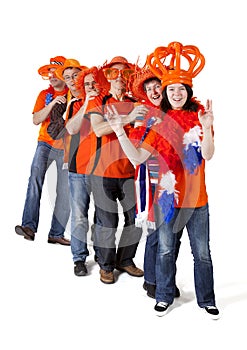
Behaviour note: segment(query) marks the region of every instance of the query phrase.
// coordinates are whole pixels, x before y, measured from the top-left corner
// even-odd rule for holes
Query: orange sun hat
[[[117,64],[123,64],[127,66],[129,67],[127,68],[132,68],[134,65],[129,62],[128,61],[125,57],[121,56],[115,56],[110,62],[103,65],[105,69],[106,68],[110,68],[112,65]]]
[[[162,87],[164,87],[171,84],[178,83],[186,84],[192,87],[192,79],[200,73],[203,68],[205,64],[205,59],[197,47],[192,45],[188,45],[184,46],[179,42],[172,42],[166,47],[159,47],[154,50],[147,58],[147,64],[152,72],[162,81]]]
[[[138,71],[132,76],[129,84],[129,88],[134,97],[138,99],[139,100],[143,100],[148,101],[148,100],[144,87],[145,80],[146,81],[150,79],[158,79],[160,80],[148,67],[144,66],[143,68]]]
[[[58,68],[59,66],[63,66],[65,61],[66,61],[66,58],[62,56],[57,56],[53,58],[50,58],[50,64],[46,65],[43,66],[38,69],[38,72],[42,77],[47,78],[49,77],[49,73],[50,69],[54,68]]]
[[[68,68],[77,68],[81,70],[87,69],[89,67],[83,66],[82,66],[78,60],[74,59],[66,59],[63,65],[58,67],[55,68],[57,68],[55,72],[57,78],[64,81],[63,74],[64,70]]]

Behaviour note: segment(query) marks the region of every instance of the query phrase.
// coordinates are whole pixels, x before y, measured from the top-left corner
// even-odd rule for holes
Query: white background
[[[19,1],[1,3],[1,75],[1,201],[1,242],[0,247],[1,285],[0,290],[1,348],[5,350],[14,349],[72,349],[90,347],[97,349],[131,349],[169,348],[212,349],[228,347],[242,350],[246,348],[245,333],[247,297],[246,252],[247,235],[246,222],[246,177],[245,173],[246,125],[246,13],[243,0],[223,1],[178,0],[174,1],[156,0],[148,1],[128,0],[120,2],[110,0],[82,1]],[[216,155],[207,165],[207,183],[211,217],[211,248],[214,265],[216,298],[223,317],[218,321],[208,321],[196,304],[193,280],[193,263],[185,230],[178,261],[177,282],[182,295],[174,304],[171,311],[164,318],[157,318],[153,313],[154,300],[148,298],[142,288],[143,279],[133,278],[122,273],[114,285],[104,285],[99,280],[98,266],[93,262],[93,253],[88,258],[89,277],[76,278],[73,274],[73,266],[70,248],[46,244],[52,211],[51,196],[46,181],[43,193],[39,228],[35,242],[28,242],[14,233],[15,225],[20,224],[31,163],[36,146],[38,128],[32,124],[32,111],[38,92],[48,86],[37,73],[38,67],[49,63],[49,59],[57,55],[78,59],[83,66],[99,65],[119,54],[135,64],[138,57],[143,64],[147,55],[159,46],[165,46],[172,41],[179,41],[185,45],[197,45],[206,58],[205,69],[194,79],[194,95],[204,103],[208,97],[214,101]],[[135,262],[142,267],[145,236],[139,246]]]

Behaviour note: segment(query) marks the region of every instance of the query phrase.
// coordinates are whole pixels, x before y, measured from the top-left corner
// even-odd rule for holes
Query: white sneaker
[[[211,319],[216,320],[220,318],[220,314],[218,309],[216,308],[218,307],[212,306],[208,306],[204,308],[205,312],[209,315]]]
[[[167,312],[169,305],[168,303],[164,302],[159,302],[155,305],[154,309],[156,313],[157,316],[164,316]]]

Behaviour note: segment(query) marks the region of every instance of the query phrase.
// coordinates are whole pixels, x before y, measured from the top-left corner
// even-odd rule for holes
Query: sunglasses
[[[120,74],[125,80],[128,80],[130,76],[134,73],[134,70],[130,69],[126,69],[108,68],[103,69],[103,70],[105,77],[109,80],[114,80],[118,78]]]

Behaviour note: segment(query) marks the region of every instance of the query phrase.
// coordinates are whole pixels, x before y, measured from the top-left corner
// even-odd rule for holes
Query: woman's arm
[[[205,111],[203,114],[200,110],[198,114],[199,120],[202,126],[203,136],[201,147],[202,156],[205,160],[209,160],[213,157],[215,148],[214,146],[213,129],[213,124],[214,118],[212,108],[212,100],[207,100]]]

